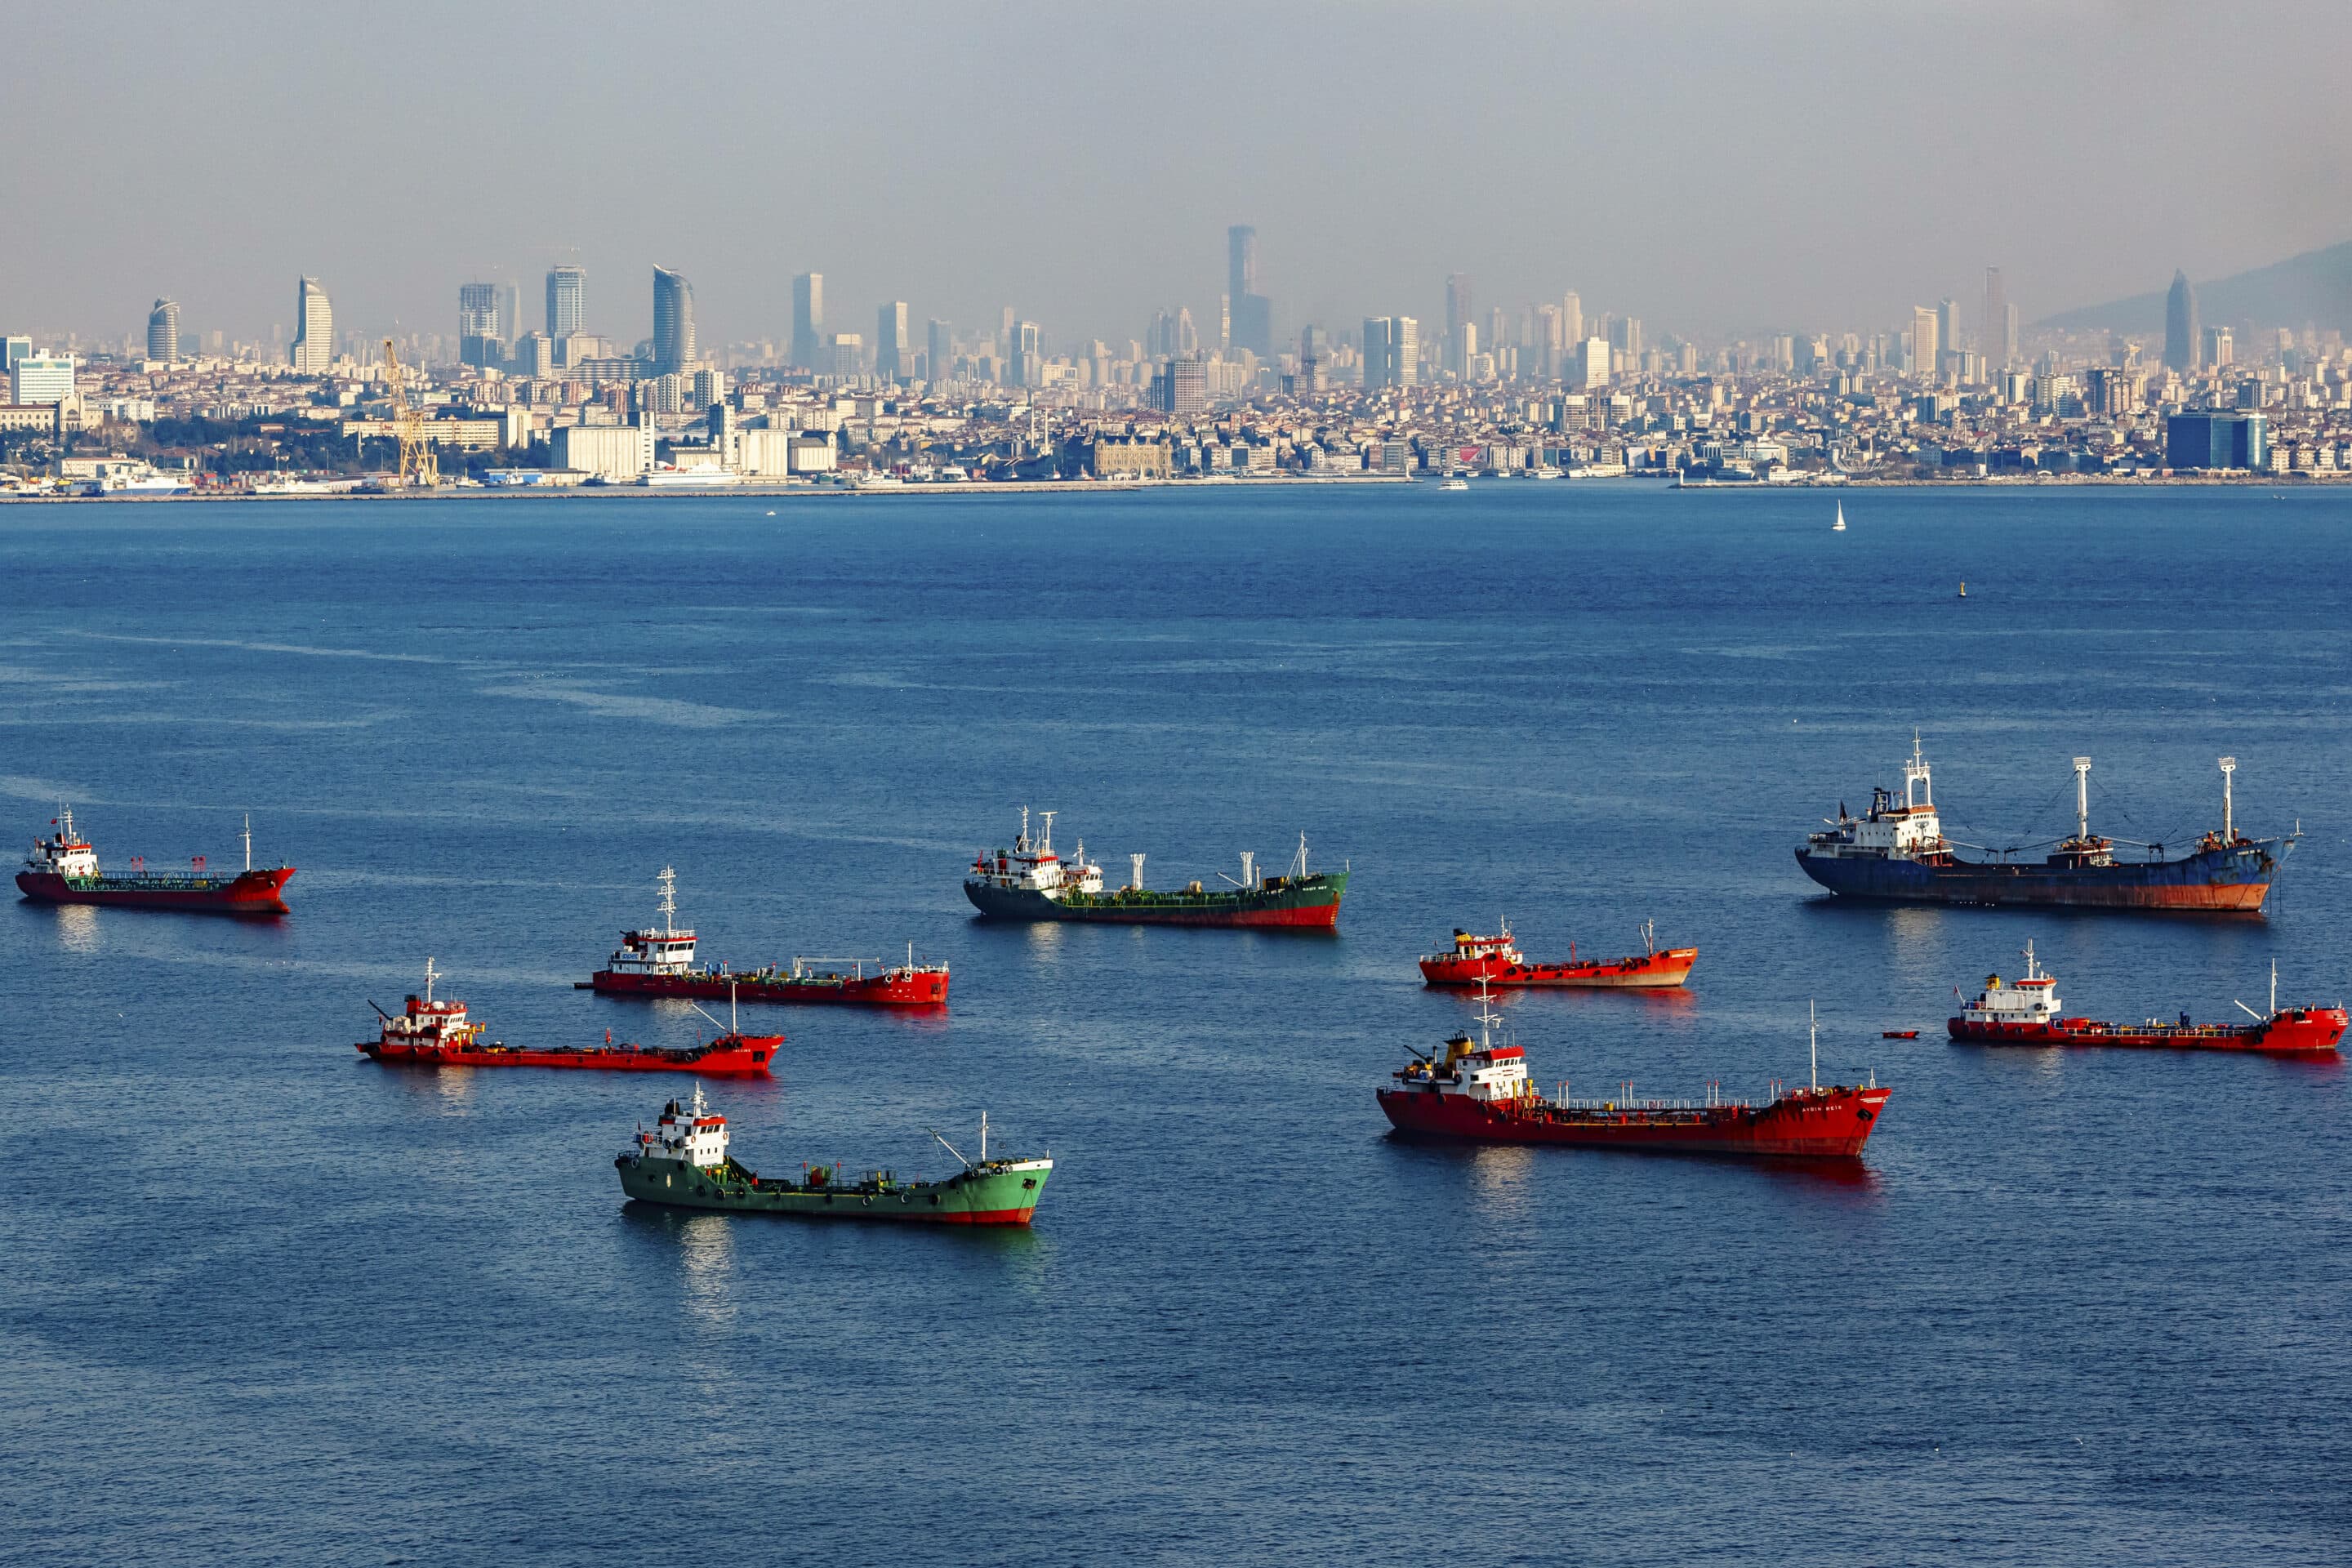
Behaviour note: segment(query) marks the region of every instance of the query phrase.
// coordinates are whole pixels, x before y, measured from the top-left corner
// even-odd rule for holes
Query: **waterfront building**
[[[587,473],[613,480],[626,480],[652,470],[655,447],[654,432],[649,421],[625,426],[572,426],[557,428],[550,438],[553,460],[557,468]]]
[[[11,403],[20,407],[59,405],[72,400],[76,395],[77,359],[72,355],[28,354],[14,361],[9,370]]]
[[[175,300],[160,297],[152,308],[147,325],[147,359],[169,363],[176,362],[179,357],[179,308]]]
[[[680,273],[657,266],[654,268],[653,334],[653,366],[656,374],[682,373],[693,364],[696,355],[692,290],[689,281]]]
[[[328,297],[317,279],[304,276],[298,281],[297,333],[289,352],[289,364],[297,374],[312,375],[326,374],[333,359],[332,313]]]
[[[824,281],[822,274],[812,271],[796,276],[793,280],[793,323],[791,351],[792,363],[803,370],[817,371],[828,369],[831,362],[825,355],[823,336],[824,314]]]
[[[584,329],[584,268],[564,264],[549,268],[545,280],[546,336],[557,343]]]
[[[2168,415],[2165,421],[2166,464],[2175,469],[2260,469],[2268,466],[2267,416],[2259,411],[2241,412],[2183,411]]]
[[[2185,374],[2200,367],[2201,348],[2198,304],[2195,291],[2182,270],[2178,269],[2168,295],[2166,345],[2163,363],[2168,369]]]
[[[908,375],[909,306],[904,301],[891,301],[878,307],[876,345],[876,374],[884,379],[896,381]]]

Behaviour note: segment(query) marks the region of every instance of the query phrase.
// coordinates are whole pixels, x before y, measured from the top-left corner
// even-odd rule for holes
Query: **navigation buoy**
[[[1965,581],[1963,580],[1959,583],[1958,597],[1964,599],[1967,597],[1967,593]]]

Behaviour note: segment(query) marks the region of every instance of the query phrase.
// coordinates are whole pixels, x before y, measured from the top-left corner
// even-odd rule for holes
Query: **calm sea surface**
[[[261,860],[299,866],[281,922],[0,905],[0,1107],[16,1150],[0,1178],[0,1557],[30,1563],[2343,1563],[2352,1552],[2352,1094],[2338,1067],[2190,1055],[1990,1053],[1943,1042],[1948,1004],[2033,941],[2075,1012],[2235,1017],[2232,998],[2336,1001],[2352,989],[2351,498],[2262,491],[1853,492],[1832,535],[1830,498],[1503,482],[1473,488],[768,501],[743,498],[18,508],[0,511],[0,818],[27,843],[66,799],[110,863],[236,862],[245,812]],[[436,963],[510,1043],[692,1042],[696,1014],[572,990],[653,907],[664,864],[709,958],[919,954],[954,965],[945,1014],[764,1009],[792,1037],[775,1082],[714,1087],[748,1163],[949,1168],[926,1127],[1059,1162],[1033,1233],[952,1235],[645,1212],[623,1205],[611,1157],[680,1083],[624,1075],[386,1071],[351,1048]],[[1503,1009],[1541,1082],[1601,1095],[1759,1094],[1808,1072],[1806,1007],[1819,1004],[1822,1078],[1897,1090],[1858,1174],[1575,1152],[1412,1146],[1388,1136],[1371,1090],[1475,1009],[1419,986],[1413,956],[1507,915],[1535,955],[1632,952],[1640,921],[1702,953],[1686,995],[1528,994]],[[2177,846],[2220,817],[2219,753],[2235,754],[2240,824],[2305,835],[2266,921],[1835,907],[1790,857],[1807,826],[1891,782],[1917,727],[1955,837],[2022,845],[2071,827],[2071,756],[2094,757],[2094,827]],[[1355,878],[1336,937],[975,924],[959,880],[975,849],[1010,842],[1022,805],[1057,810],[1055,841],[1164,886],[1286,859],[1298,837]]]

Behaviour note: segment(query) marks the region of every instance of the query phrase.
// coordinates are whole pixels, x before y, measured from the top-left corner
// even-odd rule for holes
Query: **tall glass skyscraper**
[[[299,331],[289,352],[289,364],[299,374],[325,374],[333,359],[332,310],[321,285],[314,279],[305,277],[299,280],[296,317]]]
[[[908,374],[907,361],[910,356],[908,305],[904,301],[891,301],[878,307],[876,342],[876,374],[885,379],[897,380]]]
[[[1273,354],[1271,301],[1263,292],[1259,271],[1257,236],[1253,226],[1238,225],[1228,228],[1228,336],[1232,344],[1265,359]]]
[[[2163,363],[2169,369],[2184,373],[2199,367],[2202,345],[2197,297],[2184,271],[2177,270],[2168,296],[2166,345]]]
[[[147,329],[147,357],[152,360],[173,362],[179,357],[179,308],[173,300],[158,298],[151,310]]]
[[[559,339],[582,331],[584,326],[584,268],[568,265],[550,268],[545,279],[546,307],[546,332],[550,339]]]
[[[820,362],[823,352],[824,303],[822,273],[809,272],[796,276],[793,281],[793,323],[791,361],[798,367],[808,370],[829,370],[830,361]]]
[[[656,266],[654,270],[653,355],[656,374],[682,373],[695,362],[696,351],[691,286],[682,274]]]

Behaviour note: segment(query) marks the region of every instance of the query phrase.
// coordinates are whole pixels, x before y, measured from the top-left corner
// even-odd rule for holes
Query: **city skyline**
[[[729,46],[691,55],[712,87],[657,113],[621,106],[591,134],[536,142],[498,201],[467,201],[395,171],[363,201],[395,220],[320,225],[308,205],[210,203],[194,183],[151,179],[129,136],[97,127],[70,190],[35,160],[1,174],[20,210],[62,207],[68,221],[26,226],[3,274],[13,328],[101,339],[134,330],[148,300],[175,298],[189,325],[257,340],[284,321],[283,273],[320,277],[352,327],[414,330],[446,320],[448,287],[470,278],[527,284],[560,260],[616,280],[659,262],[695,279],[704,342],[787,336],[793,273],[827,274],[832,319],[855,330],[886,301],[907,300],[919,318],[988,321],[1008,301],[1055,337],[1127,334],[1156,307],[1181,302],[1212,328],[1232,261],[1214,236],[1238,224],[1254,229],[1279,342],[1301,326],[1398,312],[1440,321],[1442,278],[1467,272],[1486,300],[1553,300],[1569,289],[1661,329],[1699,335],[1858,328],[1900,321],[1920,300],[1979,299],[1985,266],[2000,265],[2026,321],[2138,289],[2151,271],[2210,278],[2338,240],[2343,176],[2320,157],[2346,118],[2316,64],[2352,37],[2352,20],[2315,6],[2281,9],[2308,37],[2260,89],[2206,72],[2187,30],[2119,13],[2052,18],[2001,4],[1968,15],[1843,25],[1837,7],[1795,5],[1766,23],[1706,5],[1654,20],[1474,6],[1446,21],[1486,79],[1463,92],[1463,65],[1416,58],[1413,94],[1475,107],[1372,124],[1339,113],[1372,50],[1426,19],[1416,6],[1380,10],[1358,39],[1305,7],[1231,13],[1257,49],[1223,52],[1180,32],[1152,70],[1197,73],[1210,85],[1199,121],[1165,153],[1093,153],[1084,127],[1131,118],[1129,49],[1117,19],[1077,10],[1044,35],[1040,102],[958,83],[921,116],[851,134],[856,90],[813,68],[790,115],[741,116],[762,44],[789,30],[796,58],[856,58],[919,36],[973,58],[976,84],[1012,47],[971,17],[919,7],[884,25],[721,8],[711,26]],[[369,74],[404,82],[398,100],[361,111],[304,71],[268,26],[131,7],[121,21],[155,42],[115,68],[156,101],[197,93],[231,144],[265,146],[274,184],[333,192],[348,183],[348,157],[389,135],[435,136],[472,110],[436,54],[435,6],[387,26],[324,16],[306,24],[327,54],[369,47]],[[593,5],[553,38],[518,17],[466,16],[485,44],[583,83],[625,73],[628,13]],[[2126,80],[2148,101],[2126,136],[2098,142],[2103,178],[2095,191],[2001,178],[2093,145],[2092,134],[2038,113],[2092,81]],[[1773,170],[1712,181],[1705,199],[1612,173],[1659,161],[1735,173],[1774,139],[1832,153],[1829,179]],[[733,198],[633,222],[634,199],[721,140],[739,175]],[[971,179],[904,184],[946,128],[968,121],[994,153]],[[39,14],[24,20],[27,54],[68,58],[90,52],[98,19]],[[1963,202],[1916,162],[1932,124],[1938,166],[1972,169],[2000,201]],[[71,114],[70,83],[43,73],[23,87],[28,115]],[[613,289],[597,295],[601,331],[632,342],[649,329]],[[1946,66],[1921,89],[1893,62],[1929,37]],[[1674,99],[1697,113],[1660,112],[1656,58],[1677,60]],[[1499,196],[1501,174],[1520,181],[1535,147],[1533,195]],[[320,135],[286,139],[270,127],[315,115]],[[1233,161],[1231,178],[1198,180],[1195,165]],[[2015,132],[2025,109],[2038,114],[2030,149]],[[2165,101],[2194,96],[2197,115],[2165,114]],[[2194,206],[2151,197],[2194,187]]]

